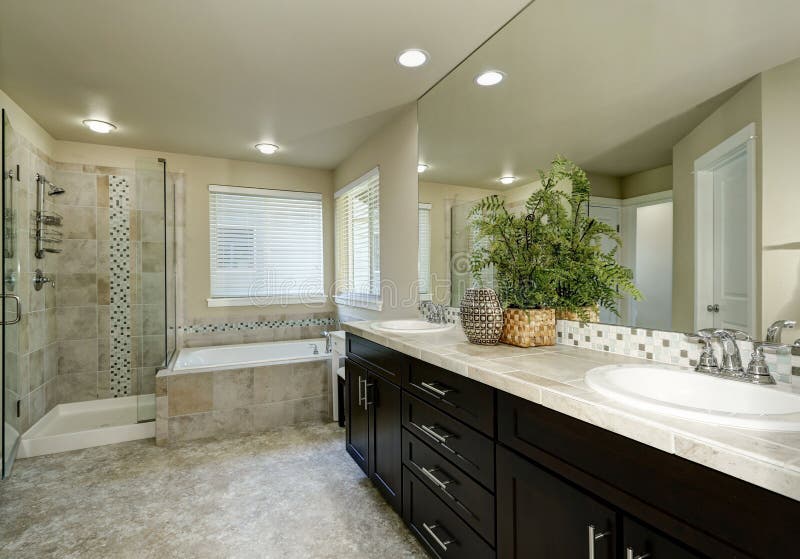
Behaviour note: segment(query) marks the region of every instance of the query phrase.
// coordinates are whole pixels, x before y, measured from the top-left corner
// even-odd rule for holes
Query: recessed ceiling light
[[[97,133],[106,134],[116,129],[115,125],[108,122],[99,120],[91,119],[86,119],[88,120],[83,120],[83,124],[91,130]]]
[[[503,72],[496,70],[488,70],[478,75],[475,79],[476,83],[481,86],[493,86],[499,84],[505,78],[505,74]]]
[[[260,143],[255,145],[256,149],[263,154],[268,155],[274,154],[279,150],[279,146],[269,143]]]
[[[418,173],[422,173],[426,171],[428,167],[428,165],[423,163],[419,163],[417,168],[418,172]]]
[[[512,176],[504,176],[499,179],[500,180],[498,181],[504,185],[509,185],[516,181],[517,179],[516,177]]]
[[[397,63],[405,67],[414,68],[424,65],[429,59],[429,55],[426,51],[419,49],[407,49],[400,53],[397,58]]]

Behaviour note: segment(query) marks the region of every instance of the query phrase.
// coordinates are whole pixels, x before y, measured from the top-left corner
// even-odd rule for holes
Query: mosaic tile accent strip
[[[110,175],[109,180],[110,271],[110,390],[112,397],[127,396],[131,391],[130,293],[131,288],[130,265],[131,250],[130,239],[130,187],[128,179],[123,176]]]
[[[339,325],[339,320],[333,317],[325,318],[309,318],[290,320],[256,321],[207,324],[187,325],[181,327],[182,332],[187,333],[215,333],[226,332],[249,331],[261,329],[282,328],[289,328],[311,326],[318,326]]]

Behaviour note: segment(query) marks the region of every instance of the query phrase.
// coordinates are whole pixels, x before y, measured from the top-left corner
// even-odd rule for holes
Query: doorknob
[[[710,304],[706,307],[708,312],[720,312],[720,308],[719,304]]]

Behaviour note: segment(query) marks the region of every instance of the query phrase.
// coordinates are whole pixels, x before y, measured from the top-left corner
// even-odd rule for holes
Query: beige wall
[[[800,181],[798,177],[798,150],[800,143],[800,60],[796,60],[763,73],[761,78],[762,92],[762,170],[763,174],[762,223],[762,324],[764,328],[774,321],[780,319],[800,320],[800,221],[797,216],[800,205]],[[787,331],[784,338],[784,343],[791,343],[800,336],[796,331]]]
[[[15,132],[26,138],[35,148],[43,151],[47,156],[51,156],[54,150],[55,142],[54,138],[48,133],[35,121],[0,88],[0,108],[4,108]]]
[[[587,173],[587,177],[591,184],[591,192],[592,196],[618,199],[622,197],[621,190],[621,182],[620,178],[612,176],[593,173]],[[537,189],[541,188],[541,181],[537,180],[536,181],[515,187],[504,191],[503,195],[507,203],[513,206],[517,204],[522,203]],[[558,188],[562,188],[561,184]]]
[[[672,190],[673,172],[672,164],[644,171],[621,178],[621,197],[625,199]]]
[[[376,166],[380,166],[380,227],[381,281],[383,285],[383,309],[379,312],[359,308],[340,306],[339,311],[343,317],[364,318],[417,316],[416,304],[417,294],[412,292],[417,278],[417,251],[418,247],[417,214],[418,210],[417,175],[417,110],[415,104],[410,106],[395,119],[366,141],[338,166],[334,173],[335,189],[341,188]]]
[[[184,324],[192,324],[267,318],[280,315],[294,316],[304,313],[332,311],[331,304],[314,305],[309,308],[299,305],[260,307],[208,307],[207,302],[210,292],[208,184],[217,184],[317,192],[323,193],[325,281],[328,286],[333,279],[333,199],[332,172],[305,168],[160,152],[72,142],[56,142],[55,159],[64,162],[91,162],[96,165],[134,168],[137,158],[165,157],[169,171],[185,173],[184,204],[184,233],[185,237],[183,267],[184,280],[178,291],[183,295]]]
[[[694,289],[694,182],[693,169],[695,160],[750,123],[755,123],[758,138],[756,142],[757,178],[757,192],[761,192],[761,131],[761,77],[757,76],[745,85],[742,89],[673,147],[673,200],[674,204],[673,253],[673,328],[678,331],[690,331],[693,327]]]
[[[450,302],[449,289],[445,288],[449,275],[448,251],[450,240],[450,219],[449,212],[451,207],[460,203],[476,201],[492,194],[501,194],[500,191],[447,184],[419,181],[419,203],[431,203],[431,273],[432,299],[435,304],[445,304]]]

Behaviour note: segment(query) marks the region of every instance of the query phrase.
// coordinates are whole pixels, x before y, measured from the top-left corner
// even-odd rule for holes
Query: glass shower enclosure
[[[168,366],[176,348],[175,219],[175,177],[167,171],[166,159],[141,158],[136,160],[135,173],[135,195],[132,201],[138,235],[131,237],[131,251],[134,259],[131,276],[131,373],[138,397],[137,412],[139,422],[155,420],[155,376],[158,370]]]

